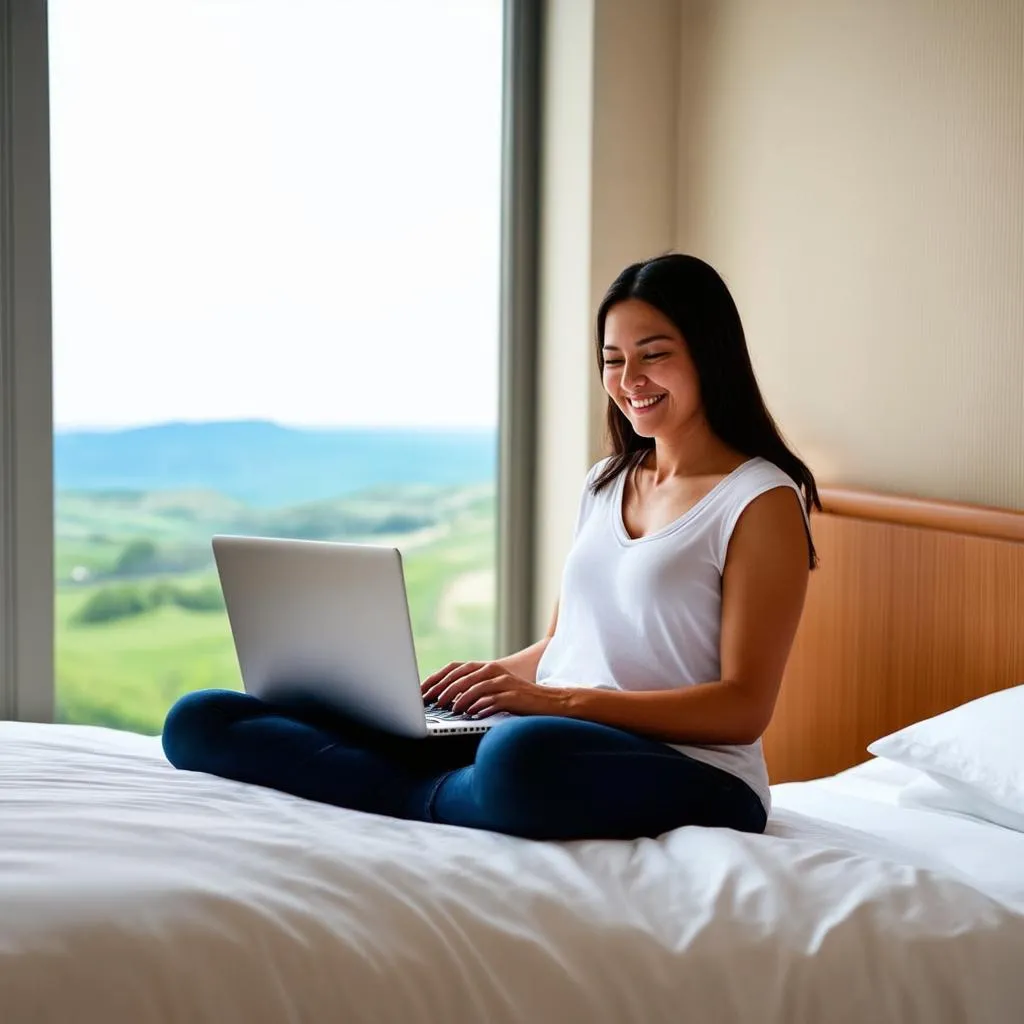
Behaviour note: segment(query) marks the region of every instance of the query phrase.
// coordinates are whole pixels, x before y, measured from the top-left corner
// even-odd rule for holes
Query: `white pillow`
[[[963,796],[978,799],[1024,818],[1024,684],[987,695],[932,718],[921,721],[871,743],[867,749],[872,754],[922,771]]]
[[[1018,814],[993,803],[962,787],[957,783],[941,783],[929,775],[919,774],[898,792],[896,800],[898,805],[910,808],[961,815],[991,823],[1016,831],[1024,833],[1024,814]]]

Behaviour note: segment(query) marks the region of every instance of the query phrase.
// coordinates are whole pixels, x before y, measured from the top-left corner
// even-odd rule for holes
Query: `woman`
[[[186,695],[170,710],[163,734],[164,751],[175,766],[217,774],[360,810],[549,839],[652,837],[686,823],[761,832],[768,818],[769,791],[759,738],[769,723],[815,559],[805,508],[820,506],[812,473],[783,442],[763,402],[753,373],[738,312],[725,285],[712,268],[692,256],[668,255],[628,267],[612,285],[597,312],[597,358],[608,400],[608,423],[615,454],[590,469],[555,616],[544,640],[493,663],[452,663],[422,682],[424,700],[484,718],[502,710],[514,714],[482,735],[425,740],[392,737],[325,712],[316,716],[272,706],[244,693],[209,691]]]

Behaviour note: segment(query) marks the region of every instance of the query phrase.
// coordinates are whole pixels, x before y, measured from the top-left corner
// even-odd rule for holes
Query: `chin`
[[[659,432],[657,428],[646,424],[638,424],[631,418],[629,418],[630,425],[634,432],[638,437],[649,438],[655,438],[664,431]]]

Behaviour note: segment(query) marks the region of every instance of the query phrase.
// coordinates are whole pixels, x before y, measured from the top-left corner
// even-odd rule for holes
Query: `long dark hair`
[[[674,324],[684,339],[697,372],[704,414],[713,433],[723,442],[748,457],[759,456],[775,464],[798,484],[807,510],[822,508],[815,481],[809,467],[787,446],[765,404],[752,367],[739,312],[723,280],[711,266],[692,255],[670,254],[630,265],[612,283],[598,309],[596,339],[598,368],[603,375],[605,323],[611,307],[627,299],[639,299],[658,310]],[[607,426],[615,453],[595,481],[592,489],[595,494],[622,473],[638,467],[655,444],[654,439],[638,435],[611,397],[607,407]],[[808,533],[811,568],[818,564],[813,542]]]

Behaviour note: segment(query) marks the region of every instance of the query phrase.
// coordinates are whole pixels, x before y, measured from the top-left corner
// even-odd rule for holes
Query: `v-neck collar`
[[[759,461],[758,456],[743,462],[728,474],[677,518],[665,526],[655,531],[636,538],[630,536],[625,525],[623,512],[626,478],[629,471],[625,470],[619,474],[613,499],[615,533],[620,543],[627,546],[661,538],[674,532],[681,528],[701,511],[724,487],[747,467]]]

